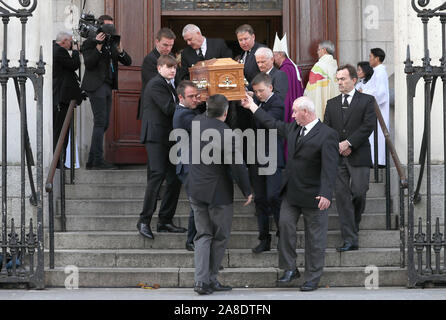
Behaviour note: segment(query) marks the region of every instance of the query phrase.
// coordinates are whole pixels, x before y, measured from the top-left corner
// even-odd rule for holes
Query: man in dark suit
[[[102,25],[103,32],[99,33],[95,39],[87,39],[83,44],[81,50],[84,57],[85,68],[85,72],[81,87],[87,94],[90,100],[94,119],[94,123],[90,151],[86,167],[88,170],[93,169],[116,169],[115,166],[105,161],[103,155],[103,138],[109,124],[109,120],[112,104],[112,90],[118,89],[118,61],[127,66],[131,65],[132,61],[130,56],[122,49],[121,44],[117,44],[107,40],[107,35],[116,35],[116,30],[113,24],[113,18],[109,16],[105,15],[98,18]]]
[[[166,179],[166,189],[161,204],[159,212],[159,220],[157,226],[157,232],[168,232],[181,233],[186,232],[186,229],[175,226],[172,220],[175,213],[181,188],[181,181],[177,178],[175,166],[169,161],[169,152],[172,144],[169,140],[169,136],[172,129],[172,123],[173,117],[178,100],[177,94],[170,81],[175,78],[177,65],[175,58],[165,55],[158,58],[158,70],[159,74],[149,81],[144,92],[140,141],[145,145],[148,157],[147,174],[147,185],[145,193],[143,209],[137,224],[137,228],[140,234],[150,239],[154,239],[150,226],[151,219],[156,210],[157,200],[162,183]]]
[[[260,71],[256,62],[255,55],[256,51],[260,48],[265,46],[255,41],[256,38],[254,30],[251,25],[245,24],[236,29],[235,33],[240,46],[243,51],[240,62],[244,64],[244,76],[248,83],[247,87],[249,91],[252,91],[251,83],[255,76],[260,73]],[[254,127],[253,118],[249,111],[242,108],[239,103],[236,109],[237,127],[243,130]]]
[[[77,45],[73,45],[72,37],[73,36],[65,32],[60,32],[57,36],[56,40],[53,44],[53,150],[55,150],[68,109],[70,101],[75,99],[79,105],[81,102],[81,92],[79,86],[78,77],[76,73],[80,66],[80,62],[79,53]],[[68,142],[68,136],[67,134],[64,144],[65,149]],[[69,54],[69,50],[72,50],[72,55]]]
[[[284,153],[283,138],[278,137],[276,133],[270,137],[271,132],[257,120],[255,120],[256,140],[256,151],[263,143],[265,151],[265,156],[269,159],[274,156],[275,167],[272,175],[263,175],[259,169],[272,163],[260,163],[256,156],[255,165],[249,166],[252,185],[254,190],[256,210],[259,230],[259,236],[260,244],[252,250],[255,254],[270,250],[271,238],[270,231],[269,216],[272,215],[278,230],[279,226],[279,216],[281,203],[280,196],[280,189],[282,181],[282,170],[285,164],[284,157]],[[270,76],[264,73],[260,73],[253,79],[252,84],[256,98],[260,102],[259,107],[276,120],[284,121],[284,102],[278,95],[273,92],[272,80]],[[264,141],[260,140],[261,135],[258,134],[260,130],[266,131]],[[271,143],[277,146],[275,150],[269,150]],[[274,143],[268,139],[275,137]]]
[[[254,103],[252,99],[248,94],[242,105],[253,112],[256,119],[269,129],[278,129],[279,134],[287,139],[289,156],[286,168],[283,174],[281,194],[283,196],[280,214],[279,227],[280,234],[279,241],[279,267],[286,271],[277,283],[286,283],[301,276],[296,266],[296,228],[299,217],[303,214],[305,225],[305,279],[300,291],[312,291],[317,289],[323,271],[327,238],[328,220],[327,210],[330,206],[335,184],[338,159],[338,135],[335,131],[319,121],[316,116],[314,103],[308,97],[301,97],[294,102],[292,117],[297,121],[293,123],[286,123],[271,117]]]
[[[181,66],[179,78],[181,80],[190,79],[189,68],[196,64],[197,62],[217,58],[232,58],[232,51],[227,46],[223,39],[215,39],[207,38],[203,36],[199,27],[192,24],[184,26],[182,34],[183,37],[188,46],[183,51],[181,55]]]
[[[272,80],[272,84],[274,89],[274,93],[278,95],[280,99],[284,102],[288,91],[288,77],[286,73],[274,67],[274,55],[271,49],[263,47],[258,49],[255,54],[255,58],[260,71],[265,73],[271,76]]]
[[[215,291],[229,291],[231,287],[221,285],[217,279],[218,273],[230,235],[233,214],[234,178],[247,200],[245,206],[249,204],[252,200],[248,171],[244,164],[235,164],[235,158],[240,158],[232,135],[225,134],[225,130],[232,130],[224,123],[229,107],[227,99],[221,95],[215,95],[208,98],[206,114],[195,117],[193,126],[197,123],[200,129],[200,138],[205,130],[211,129],[221,137],[212,141],[212,159],[220,157],[220,161],[204,161],[210,159],[203,159],[202,151],[206,148],[209,155],[209,141],[200,141],[200,162],[196,164],[192,162],[186,184],[187,190],[192,207],[194,211],[197,233],[194,241],[195,245],[195,280],[194,291],[200,294],[209,294]],[[229,147],[232,147],[231,152],[227,152]]]
[[[328,101],[324,121],[329,126],[336,130],[339,134],[339,150],[340,156],[336,187],[336,203],[340,220],[342,237],[344,242],[342,246],[337,249],[341,252],[358,249],[358,239],[359,225],[366,202],[366,194],[369,188],[370,168],[372,164],[369,137],[375,128],[376,120],[376,115],[374,111],[375,100],[373,96],[361,93],[354,89],[358,78],[356,68],[350,65],[339,67],[336,76],[339,87],[342,94]]]
[[[240,62],[244,64],[244,75],[249,84],[260,71],[256,62],[255,55],[256,51],[261,47],[265,47],[264,45],[256,42],[255,39],[255,34],[253,29],[250,25],[246,24],[237,28],[235,32],[240,46],[243,51]]]
[[[192,137],[191,131],[192,121],[199,113],[197,107],[200,102],[199,95],[196,85],[192,82],[184,79],[178,86],[177,91],[179,103],[176,107],[173,119],[173,129],[182,129],[187,131],[189,137]],[[187,238],[186,243],[186,249],[189,251],[194,251],[194,245],[193,241],[196,233],[193,210],[191,209],[189,217]],[[176,173],[183,184],[185,184],[189,171],[188,164],[179,162],[176,167]],[[189,151],[191,151],[191,147],[189,144]],[[179,150],[180,154],[179,155],[181,158],[181,150]],[[191,158],[189,155],[189,162]]]
[[[142,81],[141,97],[143,96],[144,90],[147,83],[154,77],[158,75],[157,62],[161,55],[170,55],[175,41],[176,37],[172,30],[168,28],[161,28],[158,32],[155,38],[155,48],[144,58],[141,71]],[[138,108],[138,119],[142,118],[141,117],[141,99]]]

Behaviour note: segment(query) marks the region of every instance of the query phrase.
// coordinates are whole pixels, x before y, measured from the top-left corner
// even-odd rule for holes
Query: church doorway
[[[140,123],[136,118],[141,87],[141,68],[144,57],[154,48],[154,38],[160,27],[169,27],[176,33],[177,39],[174,50],[178,52],[186,46],[182,38],[182,29],[186,24],[193,23],[199,26],[206,37],[224,39],[233,52],[234,58],[241,53],[235,34],[236,27],[246,23],[252,25],[256,34],[256,40],[272,48],[276,32],[281,36],[286,32],[288,36],[290,57],[302,68],[304,80],[308,77],[309,70],[317,60],[316,52],[319,41],[329,39],[337,44],[337,0],[165,0],[103,0],[105,4],[105,13],[114,17],[117,29],[122,38],[124,48],[131,55],[133,62],[131,67],[119,66],[119,90],[113,92],[113,107],[110,120],[110,125],[105,138],[105,156],[107,161],[118,164],[145,164],[147,159],[146,149],[139,143]]]
[[[177,53],[187,46],[182,37],[182,30],[185,25],[192,23],[200,27],[203,35],[209,38],[220,38],[224,39],[226,43],[233,53],[233,58],[236,58],[242,54],[242,50],[239,45],[235,33],[236,28],[244,24],[249,24],[254,28],[256,36],[256,41],[272,48],[274,41],[276,31],[280,36],[282,33],[282,16],[266,16],[242,17],[214,16],[210,17],[196,16],[163,16],[161,23],[163,27],[167,27],[173,30],[177,37],[173,51]]]

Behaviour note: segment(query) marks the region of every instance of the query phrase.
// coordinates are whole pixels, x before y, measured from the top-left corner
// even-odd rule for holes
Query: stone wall
[[[349,63],[355,65],[360,61],[368,61],[369,54],[371,48],[380,47],[385,51],[387,56],[385,63],[390,77],[394,72],[394,9],[392,4],[384,0],[338,0],[338,6],[339,64]]]

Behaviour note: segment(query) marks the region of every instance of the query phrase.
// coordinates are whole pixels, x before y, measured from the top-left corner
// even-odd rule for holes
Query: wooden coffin
[[[189,69],[190,74],[190,78],[197,86],[201,96],[200,98],[202,102],[206,101],[208,97],[217,94],[222,94],[230,101],[235,101],[243,99],[246,94],[244,72],[244,65],[237,62],[230,58],[222,58],[198,62],[198,63]]]

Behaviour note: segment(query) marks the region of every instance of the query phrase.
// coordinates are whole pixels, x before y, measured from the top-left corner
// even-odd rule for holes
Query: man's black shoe
[[[91,168],[90,170],[117,170],[118,168],[118,167],[112,164],[105,161],[103,161],[99,163],[94,163]]]
[[[223,265],[220,265],[219,270],[223,270],[224,269]]]
[[[282,277],[278,280],[277,279],[277,283],[287,283],[300,277],[300,273],[299,273],[298,269],[294,269],[296,270],[289,270],[285,271]]]
[[[186,249],[189,251],[194,251],[195,247],[194,248],[194,243],[192,242],[186,242]]]
[[[220,283],[217,281],[212,283],[211,282],[210,286],[212,290],[217,292],[220,291],[231,291],[232,289],[232,287],[228,286],[224,286]]]
[[[301,286],[300,291],[304,292],[308,292],[317,290],[318,289],[317,285],[312,284],[307,282],[306,282]]]
[[[145,223],[140,223],[140,221],[137,225],[137,228],[138,230],[141,235],[150,239],[154,239],[154,236],[151,230],[150,225]]]
[[[93,166],[93,163],[89,162],[87,162],[86,165],[86,170],[91,170]]]
[[[208,295],[212,293],[213,292],[209,285],[205,283],[201,282],[196,282],[194,285],[194,291],[200,295]]]
[[[252,252],[256,254],[258,254],[265,251],[270,251],[270,249],[271,239],[263,239],[265,240],[261,240],[260,244],[256,247],[252,249]]]
[[[173,223],[164,224],[158,223],[157,224],[157,232],[163,232],[180,233],[184,233],[188,230],[187,229],[180,227],[175,226]]]
[[[354,251],[359,249],[358,246],[355,246],[348,243],[343,243],[345,244],[341,247],[338,247],[336,250],[339,252]]]

